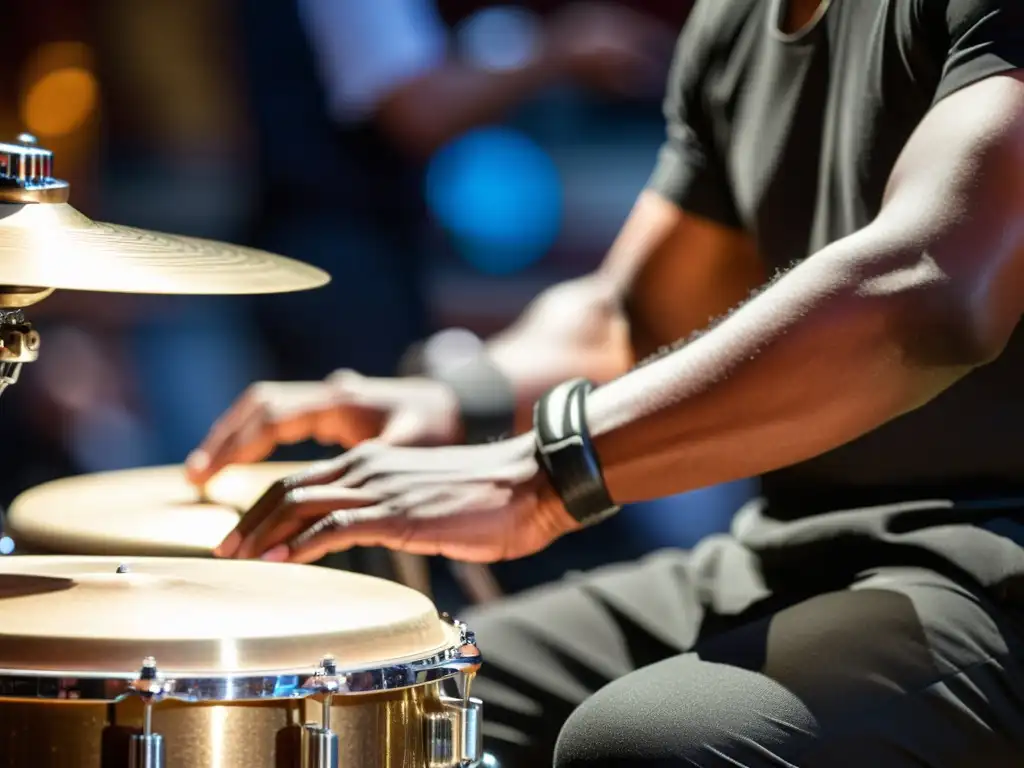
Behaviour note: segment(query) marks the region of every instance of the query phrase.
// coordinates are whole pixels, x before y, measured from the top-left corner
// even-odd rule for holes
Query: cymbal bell
[[[4,306],[17,307],[37,302],[55,289],[124,293],[213,295],[283,293],[320,287],[331,279],[325,272],[307,264],[256,249],[92,221],[68,204],[69,185],[53,176],[53,151],[36,146],[35,138],[23,133],[15,143],[0,142],[0,293]]]
[[[24,286],[36,288],[143,294],[232,295],[282,293],[316,288],[329,282],[329,276],[319,268],[263,251],[202,239],[166,234],[93,221],[66,203],[0,203],[0,286]]]

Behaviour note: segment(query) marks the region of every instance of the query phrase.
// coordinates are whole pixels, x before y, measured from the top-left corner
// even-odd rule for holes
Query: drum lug
[[[464,701],[442,697],[442,711],[426,713],[424,722],[426,762],[427,768],[464,768],[480,765],[483,758],[482,729],[482,702],[474,697]]]
[[[441,619],[456,629],[460,634],[460,645],[476,645],[475,634],[469,629],[467,624],[445,612],[440,614]]]
[[[328,728],[313,723],[304,725],[302,733],[301,758],[301,768],[339,768],[339,742],[337,734]]]
[[[130,738],[129,768],[165,768],[165,750],[163,736],[152,731],[152,709],[154,704],[162,698],[165,692],[164,681],[154,658],[148,657],[144,661],[137,680],[131,685],[131,689],[142,699],[144,706],[144,722],[142,734],[135,734]]]
[[[301,768],[339,768],[339,737],[331,728],[331,707],[334,693],[339,690],[340,682],[338,677],[335,659],[326,655],[321,661],[313,680],[315,689],[323,695],[321,723],[308,723],[303,727],[301,749]]]

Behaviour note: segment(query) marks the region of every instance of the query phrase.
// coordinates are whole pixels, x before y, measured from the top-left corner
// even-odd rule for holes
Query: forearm
[[[601,384],[624,374],[635,361],[646,357],[660,347],[706,327],[710,321],[735,306],[763,281],[763,269],[752,241],[743,234],[686,214],[653,191],[643,192],[600,266],[591,275],[552,287],[534,301],[514,325],[488,342],[490,357],[512,383],[519,403],[520,426],[528,426],[533,404],[549,387],[580,375]]]
[[[487,342],[487,355],[508,381],[515,395],[517,432],[528,430],[532,422],[533,406],[543,393],[560,382],[581,376],[599,383],[608,382],[627,372],[633,361],[627,326],[620,314],[608,319],[608,339],[600,344],[584,344],[566,345],[539,334],[502,333]]]
[[[589,404],[589,421],[612,498],[621,503],[658,497],[767,472],[811,457],[841,445],[922,404],[966,374],[981,358],[956,332],[962,312],[940,275],[929,274],[930,262],[921,255],[920,244],[899,249],[867,229],[806,261],[712,330],[682,348],[642,366],[594,393]]]

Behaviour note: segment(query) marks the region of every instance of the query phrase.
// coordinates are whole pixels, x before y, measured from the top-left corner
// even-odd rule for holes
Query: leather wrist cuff
[[[534,410],[534,424],[537,459],[570,515],[584,526],[599,522],[618,512],[620,507],[611,500],[606,487],[597,455],[593,447],[586,419],[586,397],[593,388],[593,383],[582,378],[563,383],[548,391],[537,403]]]

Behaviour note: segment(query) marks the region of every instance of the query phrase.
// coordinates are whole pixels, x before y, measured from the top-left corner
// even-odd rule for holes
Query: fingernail
[[[240,534],[236,532],[232,532],[215,548],[214,555],[218,557],[230,557],[237,550],[242,538]]]
[[[209,457],[207,453],[201,450],[196,450],[189,454],[185,462],[188,469],[194,472],[201,472],[207,469],[209,465]]]
[[[261,560],[271,562],[283,562],[287,560],[289,555],[289,549],[287,545],[278,545],[265,552],[260,558]]]

